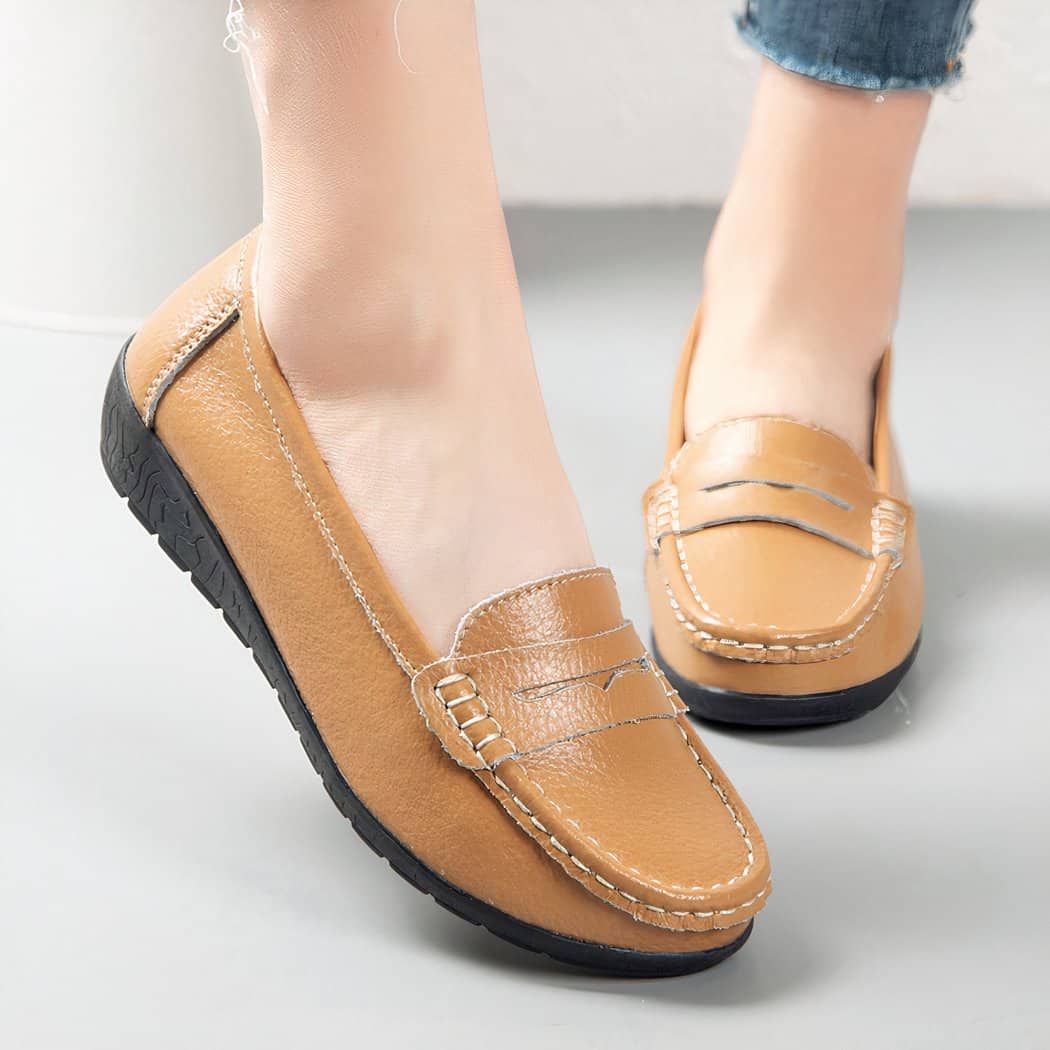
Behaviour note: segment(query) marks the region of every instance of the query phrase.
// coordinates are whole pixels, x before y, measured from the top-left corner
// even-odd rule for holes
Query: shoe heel
[[[126,500],[129,509],[179,569],[189,574],[195,587],[221,614],[241,642],[253,652],[253,658],[276,693],[314,766],[339,808],[356,823],[360,806],[326,751],[311,717],[230,552],[189,483],[156,434],[145,425],[135,405],[125,376],[125,358],[130,339],[119,355],[110,376],[103,403],[100,449],[104,469],[117,493]]]
[[[113,486],[145,529],[157,537],[159,546],[182,571],[189,573],[196,588],[218,609],[243,643],[255,650],[259,663],[274,664],[266,658],[273,645],[256,645],[268,636],[230,555],[189,484],[155,433],[145,426],[134,403],[124,372],[126,344],[115,363],[106,390],[102,411],[100,451],[104,468]],[[277,666],[262,667],[273,685],[278,673]]]

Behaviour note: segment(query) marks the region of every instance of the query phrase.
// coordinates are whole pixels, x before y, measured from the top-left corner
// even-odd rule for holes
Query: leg
[[[903,6],[896,0],[879,0],[866,15],[826,1],[797,6],[774,0],[743,19],[744,34],[791,67],[813,73],[804,77],[767,63],[762,70],[745,147],[705,261],[705,313],[686,406],[687,432],[695,435],[721,419],[776,413],[815,423],[847,439],[866,460],[870,453],[872,378],[893,330],[899,298],[907,188],[931,98],[925,89],[876,94],[841,85],[927,87],[958,74],[957,52],[965,29],[966,4],[944,0]],[[850,69],[836,66],[846,54]],[[888,40],[885,25],[896,27]]]
[[[441,2],[256,0],[246,8],[252,38],[245,49],[262,144],[264,187],[264,228],[259,280],[261,313],[270,341],[328,466],[390,576],[432,643],[444,649],[464,608],[492,592],[560,570],[593,562],[581,517],[553,445],[537,383],[492,164],[471,0]]]
[[[112,485],[255,655],[337,806],[390,867],[451,911],[522,947],[595,970],[640,976],[682,974],[713,965],[742,947],[770,889],[768,855],[752,818],[656,675],[640,638],[624,617],[609,570],[585,568],[591,553],[544,420],[489,158],[471,4],[461,0],[260,0],[254,37],[234,0],[230,41],[247,47],[264,148],[266,221],[195,274],[146,319],[115,364],[104,401],[100,450]],[[465,613],[453,653],[446,645],[459,614]]]
[[[763,68],[743,156],[706,257],[704,303],[687,340],[676,382],[664,472],[646,495],[650,551],[647,574],[657,656],[689,707],[704,718],[758,725],[800,725],[857,717],[889,697],[915,658],[922,622],[922,573],[914,520],[889,424],[889,342],[897,311],[908,181],[929,106],[928,88],[958,74],[957,52],[968,24],[966,0],[762,0],[745,11],[743,32],[774,61]]]
[[[909,177],[930,102],[927,92],[900,93],[877,105],[869,94],[810,80],[767,64],[762,72],[749,132],[737,173],[714,233],[705,262],[705,314],[687,402],[687,429],[696,434],[722,419],[756,415],[782,414],[825,427],[846,439],[867,459],[870,441],[873,375],[890,338],[895,320],[901,279],[904,223]]]

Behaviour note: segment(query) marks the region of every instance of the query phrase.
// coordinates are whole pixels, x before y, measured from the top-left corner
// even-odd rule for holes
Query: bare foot
[[[903,237],[908,181],[929,106],[928,93],[904,92],[887,95],[880,104],[872,93],[828,86],[767,65],[763,69],[747,140],[738,171],[715,230],[705,264],[704,316],[686,403],[686,427],[692,436],[725,419],[759,415],[783,415],[823,427],[848,441],[866,461],[870,455],[873,377],[888,344],[896,318],[902,270]]]
[[[558,571],[594,562],[580,514],[553,443],[535,373],[492,164],[475,36],[473,4],[467,0],[405,6],[395,25],[396,4],[388,0],[317,0],[306,7],[286,0],[260,0],[249,12],[251,34],[246,54],[263,148],[265,214],[259,277],[260,311],[269,338],[323,457],[398,591],[435,647],[447,648],[461,613],[488,594]]]

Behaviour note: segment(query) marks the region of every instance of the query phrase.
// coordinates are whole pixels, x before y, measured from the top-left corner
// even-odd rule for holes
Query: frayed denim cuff
[[[746,0],[744,12],[736,18],[740,35],[747,44],[786,70],[837,85],[877,91],[900,90],[933,90],[955,82],[962,74],[961,52],[973,28],[971,14],[975,0]]]

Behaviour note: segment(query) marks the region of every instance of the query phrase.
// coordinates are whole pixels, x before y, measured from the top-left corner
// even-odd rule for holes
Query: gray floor
[[[331,806],[253,662],[109,491],[95,457],[96,417],[104,377],[117,348],[113,341],[0,330],[5,375],[0,457],[6,492],[0,534],[5,556],[2,645],[7,684],[0,741],[0,1045],[11,1050],[150,1050],[321,1045],[457,1046],[487,1038],[504,1048],[672,1046],[819,1048],[1050,1047],[1050,923],[1047,908],[1050,698],[1044,653],[1050,641],[1050,215],[937,213],[914,216],[895,408],[921,518],[930,585],[924,651],[901,693],[868,718],[842,727],[780,735],[706,734],[762,822],[774,860],[776,892],[746,951],[710,974],[659,983],[600,981],[520,953],[450,916],[394,877],[357,839]],[[643,624],[639,494],[658,469],[670,372],[695,293],[696,257],[711,220],[704,213],[518,214],[512,218],[531,323],[555,427],[601,557],[617,569],[628,609]]]

